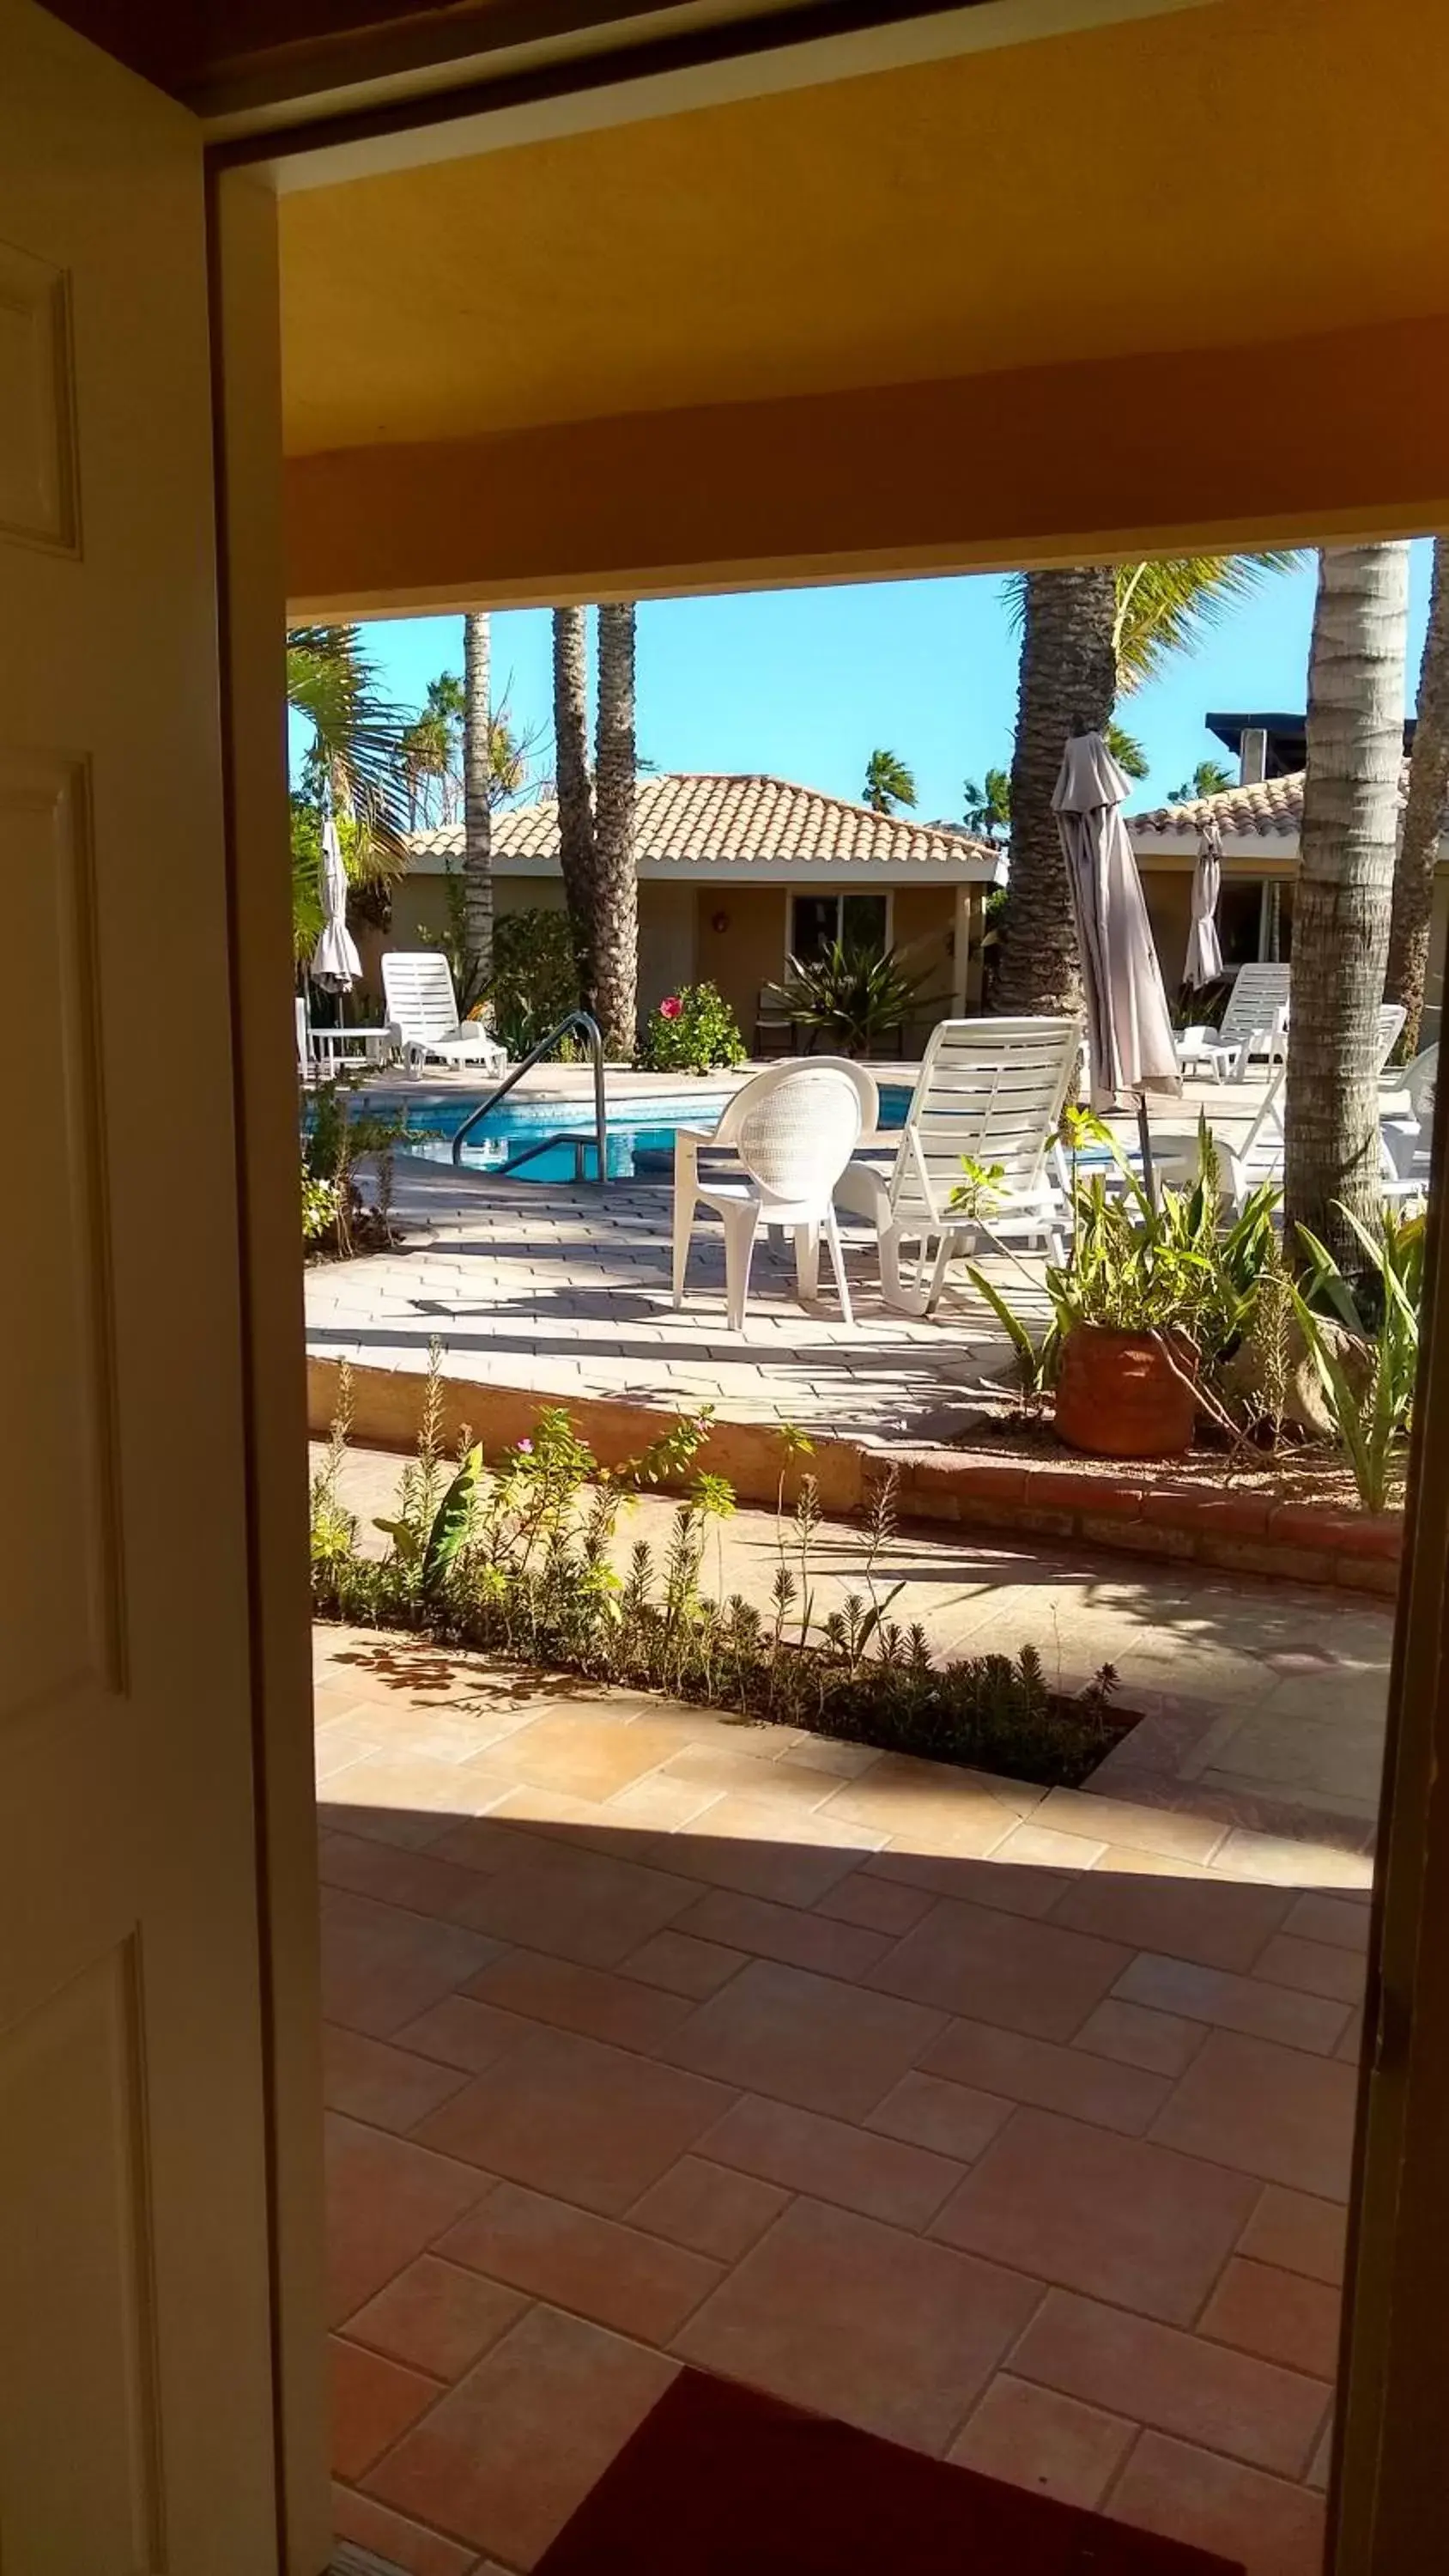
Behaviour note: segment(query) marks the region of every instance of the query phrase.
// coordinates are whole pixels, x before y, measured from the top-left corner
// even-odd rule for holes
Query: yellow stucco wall
[[[696,892],[696,971],[699,979],[713,981],[734,1012],[748,1049],[752,1044],[760,989],[784,973],[787,912],[784,886],[701,885]],[[717,919],[728,925],[722,930],[715,928]]]

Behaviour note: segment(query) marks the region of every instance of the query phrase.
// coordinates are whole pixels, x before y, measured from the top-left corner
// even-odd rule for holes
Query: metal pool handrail
[[[462,1121],[451,1138],[451,1157],[454,1167],[462,1166],[464,1141],[480,1121],[507,1096],[521,1079],[561,1038],[577,1028],[584,1033],[593,1063],[598,1180],[601,1187],[607,1184],[607,1127],[603,1040],[596,1020],[581,1008],[564,1016]],[[494,1176],[505,1177],[554,1144],[572,1144],[575,1149],[575,1179],[583,1180],[583,1145],[576,1133],[560,1132],[529,1144],[521,1154],[511,1158]]]

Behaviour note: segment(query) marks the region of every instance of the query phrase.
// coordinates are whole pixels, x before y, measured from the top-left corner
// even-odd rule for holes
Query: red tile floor
[[[526,2572],[684,2360],[742,2379],[906,2442],[1244,2558],[1252,2576],[1312,2576],[1320,2548],[1369,1865],[1358,1855],[1165,1810],[1071,1800],[1072,1832],[1036,1822],[1036,1789],[454,1658],[405,1641],[327,1629],[317,1642],[338,2533],[423,2576]]]

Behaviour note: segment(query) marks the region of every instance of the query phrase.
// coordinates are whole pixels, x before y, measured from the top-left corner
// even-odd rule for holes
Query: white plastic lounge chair
[[[873,1077],[852,1062],[824,1056],[770,1068],[745,1083],[728,1104],[713,1131],[680,1126],[675,1133],[673,1233],[673,1304],[683,1304],[689,1251],[699,1204],[718,1214],[724,1225],[728,1322],[731,1331],[744,1331],[754,1241],[760,1224],[791,1230],[795,1235],[798,1290],[803,1302],[816,1296],[820,1236],[826,1237],[846,1323],[853,1317],[832,1193],[862,1134],[875,1128],[879,1096]],[[732,1148],[743,1176],[700,1179],[699,1155],[713,1148]]]
[[[1432,1133],[1439,1050],[1436,1042],[1416,1056],[1404,1072],[1398,1088],[1406,1098],[1406,1112],[1384,1118],[1381,1128],[1385,1160],[1385,1191],[1398,1199],[1428,1196]]]
[[[950,1260],[984,1240],[1045,1239],[1054,1259],[1063,1257],[1059,1227],[1066,1208],[1056,1173],[1049,1168],[1064,1107],[1077,1075],[1082,1032],[1073,1018],[978,1018],[940,1023],[928,1041],[890,1178],[866,1162],[852,1162],[835,1188],[836,1205],[868,1220],[877,1232],[885,1301],[903,1312],[930,1314],[939,1302]],[[962,1157],[1002,1167],[1002,1178],[981,1214],[969,1215],[950,1204],[963,1182]],[[914,1281],[903,1277],[902,1253],[911,1244],[919,1251]]]
[[[1223,1041],[1220,1030],[1207,1025],[1197,1025],[1178,1031],[1175,1042],[1178,1065],[1182,1072],[1220,1083],[1232,1073],[1237,1061],[1238,1049],[1235,1044]]]
[[[486,1073],[502,1073],[506,1068],[506,1053],[480,1022],[461,1022],[450,967],[442,951],[388,952],[381,960],[387,1018],[402,1050],[405,1067],[412,1072],[428,1061],[473,1066]]]
[[[1282,1186],[1284,1148],[1283,1103],[1287,1074],[1286,1052],[1272,1073],[1258,1109],[1245,1134],[1236,1140],[1213,1130],[1222,1178],[1235,1208],[1240,1210],[1255,1187],[1266,1181]],[[1165,1177],[1186,1181],[1196,1172],[1198,1155],[1197,1138],[1167,1138],[1158,1164]],[[1404,1009],[1397,1004],[1380,1004],[1377,1017],[1377,1070],[1381,1075],[1404,1024]],[[1386,1188],[1395,1188],[1396,1168],[1389,1139],[1389,1122],[1384,1122],[1383,1175]]]
[[[1219,1035],[1221,1045],[1234,1049],[1234,1059],[1227,1072],[1230,1080],[1244,1080],[1253,1057],[1267,1057],[1270,1067],[1281,1058],[1291,987],[1291,969],[1287,964],[1247,964],[1238,970],[1224,1014]]]

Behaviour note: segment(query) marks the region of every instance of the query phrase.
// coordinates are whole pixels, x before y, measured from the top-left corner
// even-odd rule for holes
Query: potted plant
[[[1164,1187],[1151,1199],[1103,1123],[1071,1110],[1064,1127],[1072,1155],[1072,1233],[1068,1258],[1045,1272],[1054,1321],[1038,1349],[997,1288],[975,1267],[970,1276],[1009,1331],[1021,1365],[1030,1360],[1033,1383],[1053,1385],[1055,1428],[1067,1445],[1089,1454],[1128,1458],[1182,1456],[1192,1444],[1203,1384],[1249,1328],[1264,1264],[1271,1255],[1276,1190],[1265,1184],[1225,1229],[1212,1144],[1204,1137],[1199,1175],[1191,1187]],[[1081,1177],[1077,1151],[1088,1135],[1109,1143],[1121,1185],[1113,1190],[1104,1174]]]
[[[911,1022],[933,1008],[938,996],[924,994],[927,974],[910,972],[903,961],[912,952],[855,947],[838,940],[827,945],[818,957],[804,962],[792,957],[786,982],[770,991],[794,1022],[853,1058],[877,1054],[884,1039],[899,1036]]]

